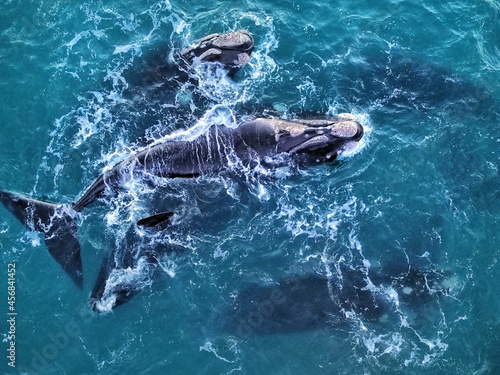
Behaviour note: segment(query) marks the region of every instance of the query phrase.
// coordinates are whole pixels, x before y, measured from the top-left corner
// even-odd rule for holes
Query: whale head
[[[348,113],[335,116],[325,116],[317,118],[287,120],[264,118],[258,118],[247,123],[241,128],[241,134],[246,144],[255,149],[268,149],[272,147],[276,153],[280,154],[284,153],[295,156],[309,164],[331,162],[344,153],[354,150],[363,136],[364,132],[363,128],[353,115]]]
[[[196,58],[202,61],[220,63],[227,69],[234,74],[240,68],[249,62],[251,53],[254,48],[254,41],[251,35],[245,29],[222,34],[211,34],[199,40],[195,46],[187,48],[180,54],[190,62]]]
[[[317,163],[331,162],[344,153],[354,150],[363,136],[364,132],[363,128],[353,115],[345,113],[335,117],[329,116],[313,119],[302,119],[287,121],[279,121],[274,126],[277,142],[277,151],[287,153],[291,155],[302,155],[308,162]]]

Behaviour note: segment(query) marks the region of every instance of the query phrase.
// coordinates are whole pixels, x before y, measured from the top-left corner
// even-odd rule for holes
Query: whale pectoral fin
[[[174,214],[174,213],[170,211],[166,211],[164,212],[158,213],[148,217],[140,219],[137,223],[138,226],[147,227],[153,227],[163,223],[165,225],[169,224],[170,223],[170,219]]]
[[[45,237],[45,242],[49,252],[81,290],[83,287],[82,264],[80,249],[80,245],[78,240],[76,222],[66,207],[45,202],[14,194],[0,191],[0,202],[24,225],[29,229],[44,233]]]

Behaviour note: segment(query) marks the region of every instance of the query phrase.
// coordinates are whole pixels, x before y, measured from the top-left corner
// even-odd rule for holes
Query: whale
[[[124,96],[134,100],[145,97],[149,103],[156,98],[160,99],[162,104],[174,101],[178,91],[188,83],[197,84],[196,80],[192,73],[192,66],[197,63],[206,63],[214,67],[219,66],[225,71],[229,77],[234,78],[237,72],[248,63],[255,46],[254,39],[247,30],[238,30],[226,33],[216,33],[208,35],[196,41],[190,46],[180,50],[168,51],[161,47],[154,49],[129,71],[125,73],[125,79],[129,87],[124,91]]]
[[[234,76],[238,71],[242,67],[250,61],[250,57],[255,45],[252,36],[245,30],[240,30],[223,34],[211,34],[199,40],[196,44],[181,51],[181,59],[189,63],[196,59],[206,62],[217,63],[221,64],[228,71],[230,76]]]
[[[234,292],[234,296],[212,316],[214,326],[218,331],[235,336],[241,339],[247,339],[255,335],[268,335],[283,334],[324,329],[349,330],[349,326],[356,322],[362,322],[363,325],[376,324],[389,319],[394,310],[395,305],[417,311],[425,306],[430,306],[450,290],[447,281],[452,276],[448,272],[441,270],[411,267],[402,272],[389,272],[373,271],[363,267],[357,268],[352,265],[341,263],[331,275],[314,273],[286,276],[274,282],[253,282]]]
[[[44,234],[45,244],[49,252],[79,288],[83,288],[83,278],[81,253],[76,222],[79,213],[86,207],[100,199],[111,198],[116,194],[127,188],[127,183],[133,180],[154,181],[154,179],[194,178],[198,176],[216,174],[236,168],[253,168],[260,166],[272,168],[292,164],[311,166],[334,161],[339,156],[356,148],[364,133],[363,127],[352,114],[345,113],[337,116],[321,116],[313,118],[287,120],[276,118],[251,118],[243,120],[235,129],[215,124],[208,128],[206,132],[193,140],[173,140],[151,145],[123,160],[99,176],[81,195],[73,204],[59,204],[46,202],[7,191],[0,191],[0,202],[23,224],[30,229]],[[169,214],[165,213],[157,218],[143,218],[142,223],[146,226],[152,226],[156,221],[163,222],[168,221]]]

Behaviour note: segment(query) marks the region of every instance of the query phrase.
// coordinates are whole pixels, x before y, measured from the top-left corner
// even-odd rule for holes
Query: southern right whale
[[[326,327],[345,328],[349,321],[360,319],[363,323],[378,322],[391,311],[391,304],[400,303],[415,308],[428,304],[437,296],[443,295],[446,291],[444,280],[445,274],[441,271],[421,270],[411,267],[403,273],[378,273],[362,269],[358,269],[346,264],[340,264],[336,272],[330,276],[311,273],[286,277],[273,283],[253,283],[236,292],[234,299],[216,313],[214,325],[224,332],[244,339],[254,335],[266,335],[322,329]]]
[[[143,97],[148,105],[157,97],[163,105],[173,103],[178,91],[189,83],[197,84],[191,73],[191,68],[196,61],[220,65],[231,78],[244,66],[250,61],[250,56],[255,46],[254,40],[247,30],[239,30],[231,32],[219,34],[215,33],[206,36],[197,41],[191,46],[178,51],[167,52],[162,48],[156,49],[151,52],[132,70],[125,73],[125,78],[128,88],[124,91],[124,96],[137,101],[138,98]]]
[[[287,120],[267,118],[256,118],[245,121],[236,128],[230,128],[223,126],[213,126],[204,134],[193,140],[183,140],[169,141],[151,146],[129,157],[102,174],[73,204],[53,204],[11,193],[0,191],[0,200],[11,213],[28,228],[43,233],[45,237],[45,243],[50,253],[79,287],[83,288],[82,263],[75,219],[84,208],[100,198],[108,197],[125,188],[130,180],[153,180],[157,178],[190,178],[245,166],[251,168],[260,165],[273,166],[294,163],[313,165],[333,161],[341,154],[354,148],[363,136],[363,128],[352,114],[341,114],[335,117],[329,116],[318,118]]]

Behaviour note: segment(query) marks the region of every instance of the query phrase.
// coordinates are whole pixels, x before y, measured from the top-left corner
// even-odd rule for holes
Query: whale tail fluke
[[[6,192],[0,191],[0,202],[22,223],[29,229],[35,230],[45,234],[45,243],[49,252],[52,256],[62,267],[80,289],[84,288],[83,287],[82,264],[80,246],[78,239],[76,222],[72,214],[72,210],[66,206],[53,204]]]

